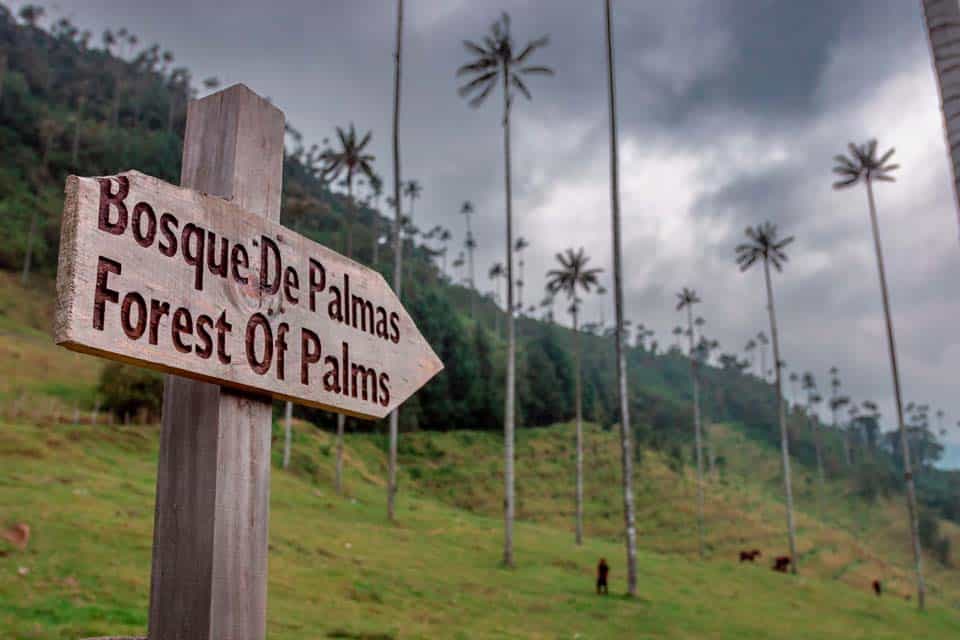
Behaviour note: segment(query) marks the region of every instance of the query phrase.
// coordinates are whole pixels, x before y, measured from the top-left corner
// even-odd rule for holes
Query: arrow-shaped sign
[[[67,179],[57,281],[56,342],[71,349],[365,418],[383,418],[444,367],[380,274],[273,222],[240,209],[226,200],[179,187],[133,170],[115,176],[91,178],[71,176]]]

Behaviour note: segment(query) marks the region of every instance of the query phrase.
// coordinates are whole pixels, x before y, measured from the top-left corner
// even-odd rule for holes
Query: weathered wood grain
[[[249,211],[238,194],[228,200],[172,185],[134,170],[116,176],[89,178],[70,176],[67,181],[58,281],[56,341],[67,348],[297,402],[366,418],[382,418],[436,374],[443,366],[381,274]],[[218,180],[231,162],[221,153],[208,157],[217,166],[209,172],[197,171],[208,180]],[[242,184],[276,180],[259,174]],[[185,164],[195,152],[185,150]],[[206,337],[201,336],[201,317]]]

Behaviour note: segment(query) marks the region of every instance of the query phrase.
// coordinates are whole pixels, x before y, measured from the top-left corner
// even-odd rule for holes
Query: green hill
[[[555,483],[571,432],[567,428],[525,430],[518,453],[524,462],[518,484],[523,519],[517,529],[517,570],[499,569],[501,521],[482,513],[494,499],[496,441],[489,433],[469,432],[406,438],[399,525],[385,523],[381,472],[385,461],[375,436],[351,437],[346,478],[349,498],[333,493],[329,436],[298,423],[291,471],[274,470],[271,495],[268,632],[270,638],[473,638],[496,637],[604,638],[612,637],[711,638],[946,638],[960,633],[960,614],[947,603],[958,594],[955,576],[949,594],[935,573],[930,610],[922,614],[899,595],[910,588],[904,570],[887,565],[882,573],[890,593],[877,600],[867,588],[879,552],[845,531],[802,517],[800,538],[807,549],[828,539],[838,581],[825,573],[826,560],[806,558],[801,578],[771,572],[766,563],[738,565],[731,551],[744,543],[773,553],[784,545],[774,523],[780,514],[765,485],[732,480],[710,503],[711,559],[703,563],[693,560],[689,492],[678,491],[679,478],[657,464],[645,465],[638,479],[640,538],[640,598],[623,599],[622,544],[608,536],[618,515],[603,475],[590,475],[587,543],[580,550],[573,545],[566,486]],[[25,553],[6,547],[0,562],[0,636],[15,638],[67,638],[143,632],[146,624],[157,438],[157,427],[75,426],[23,415],[4,421],[0,453],[0,500],[6,520],[29,522],[34,535]],[[592,567],[601,555],[613,563],[613,595],[601,598],[592,593]],[[591,440],[600,450],[614,447],[611,436],[591,431]],[[736,520],[733,496],[740,492],[751,510]],[[874,533],[888,544],[901,532],[885,529]]]
[[[335,637],[349,638],[484,637],[850,638],[947,637],[960,631],[960,574],[927,556],[931,607],[921,615],[906,598],[912,591],[900,496],[866,501],[848,480],[831,481],[819,515],[811,472],[801,467],[796,478],[802,574],[799,578],[771,572],[768,562],[785,549],[777,456],[734,424],[713,425],[715,452],[726,460],[707,487],[707,562],[696,560],[692,477],[689,464],[657,449],[642,448],[636,480],[641,598],[624,600],[618,458],[614,433],[594,424],[587,429],[586,546],[573,546],[572,503],[573,434],[570,425],[521,429],[518,434],[518,570],[500,569],[501,442],[498,432],[469,430],[406,433],[401,440],[400,524],[387,525],[384,504],[385,436],[361,432],[348,437],[346,498],[333,492],[331,435],[297,420],[290,470],[279,469],[281,430],[276,426],[271,510],[269,626],[270,638]],[[120,426],[92,425],[91,408],[102,363],[55,347],[44,329],[51,301],[46,290],[25,291],[0,273],[0,356],[16,375],[0,380],[0,525],[27,522],[33,535],[26,552],[0,542],[0,636],[19,638],[69,638],[145,631],[158,431],[156,425]],[[592,567],[601,555],[614,565],[614,595],[604,599],[592,594]],[[738,564],[737,551],[757,547],[766,554],[758,565]],[[882,579],[887,593],[879,600],[869,592],[872,579]],[[957,545],[960,528],[944,521],[940,530]]]

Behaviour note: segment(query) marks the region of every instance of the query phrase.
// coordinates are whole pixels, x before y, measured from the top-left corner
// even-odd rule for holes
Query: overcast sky
[[[738,273],[732,258],[745,226],[769,219],[795,238],[787,267],[774,281],[787,371],[812,371],[827,393],[829,366],[839,367],[846,394],[880,402],[886,427],[892,426],[893,405],[878,282],[864,190],[832,191],[832,155],[845,151],[847,142],[879,137],[881,148],[897,147],[898,182],[878,185],[877,198],[906,399],[945,409],[949,426],[960,420],[955,363],[960,361],[960,241],[934,80],[918,2],[804,0],[677,0],[654,2],[614,1],[627,317],[654,328],[662,346],[680,317],[674,310],[674,292],[687,285],[701,293],[707,334],[718,339],[722,350],[741,352],[746,340],[767,327],[761,271]],[[502,8],[510,12],[518,41],[549,34],[552,42],[534,60],[556,68],[555,78],[532,78],[533,102],[519,101],[514,111],[514,203],[516,233],[528,239],[525,304],[541,301],[544,276],[559,249],[584,246],[596,266],[609,270],[611,253],[606,90],[602,2],[407,0],[401,130],[404,178],[417,178],[425,188],[414,215],[420,228],[443,224],[462,242],[465,222],[458,212],[464,198],[475,203],[478,283],[488,290],[487,267],[504,257],[503,175],[499,99],[473,111],[456,95],[455,69],[467,58],[460,41],[482,36]],[[389,183],[395,2],[384,0],[266,2],[237,0],[226,10],[221,2],[64,0],[50,11],[95,32],[126,25],[146,43],[159,42],[200,78],[217,75],[224,84],[242,82],[274,101],[311,144],[350,122],[373,131],[377,168]],[[586,321],[612,318],[611,295],[587,301]],[[960,443],[960,430],[952,425],[950,439]]]

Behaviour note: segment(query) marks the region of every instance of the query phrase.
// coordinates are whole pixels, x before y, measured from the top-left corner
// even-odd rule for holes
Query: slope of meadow
[[[525,491],[525,511],[535,519],[518,525],[516,571],[499,568],[500,522],[424,495],[436,489],[402,493],[399,525],[385,524],[380,469],[384,461],[368,440],[350,448],[346,498],[331,492],[330,438],[298,422],[293,466],[273,474],[270,534],[269,638],[469,638],[502,637],[565,638],[648,637],[667,638],[842,638],[951,637],[960,632],[960,616],[937,596],[927,614],[918,614],[912,604],[896,597],[875,598],[862,589],[807,574],[797,578],[775,573],[763,566],[739,566],[721,553],[703,564],[685,554],[664,553],[672,537],[683,551],[693,540],[689,526],[665,533],[673,517],[666,502],[655,519],[643,481],[638,488],[645,504],[641,517],[640,598],[623,599],[622,545],[594,534],[580,550],[573,546],[569,528],[551,524],[546,500],[542,519],[532,507],[541,501]],[[4,422],[0,451],[0,518],[31,523],[34,535],[24,553],[6,547],[0,562],[0,636],[15,638],[70,638],[144,631],[147,607],[157,427],[97,427],[15,419]],[[602,598],[591,593],[591,568],[600,555],[613,560],[613,595]],[[552,432],[526,438],[525,448],[553,440]],[[520,486],[531,484],[529,471]],[[414,483],[407,472],[405,488]]]
[[[405,433],[402,443],[400,523],[386,524],[383,505],[384,437],[377,434],[353,435],[348,441],[347,497],[333,494],[331,438],[306,423],[297,422],[291,469],[275,469],[272,485],[269,638],[463,638],[492,637],[823,638],[950,637],[960,632],[960,577],[928,558],[932,607],[921,615],[903,597],[911,591],[901,505],[896,501],[862,502],[841,483],[831,483],[818,513],[813,480],[801,467],[797,473],[802,574],[798,579],[769,571],[767,560],[785,548],[777,456],[729,424],[712,427],[713,445],[727,463],[709,482],[707,508],[708,561],[697,561],[691,468],[652,452],[642,453],[636,480],[641,596],[632,602],[623,598],[619,460],[613,433],[589,425],[587,433],[587,542],[581,549],[572,545],[572,427],[568,425],[518,431],[518,493],[517,570],[500,569],[501,447],[496,432]],[[0,378],[0,527],[23,521],[33,528],[29,546],[22,552],[0,540],[0,638],[65,638],[145,632],[157,440],[157,426],[91,426],[91,404],[101,363],[54,347],[46,330],[52,309],[48,284],[26,292],[0,271],[0,357],[9,373]],[[592,593],[592,567],[601,555],[612,561],[614,595],[604,599]],[[763,549],[765,560],[756,566],[736,563],[736,551],[746,547]],[[871,579],[882,578],[889,594],[878,600],[867,591]],[[279,460],[280,431],[276,431],[274,459]],[[958,543],[957,528],[942,527]],[[72,424],[76,406],[81,424]]]

